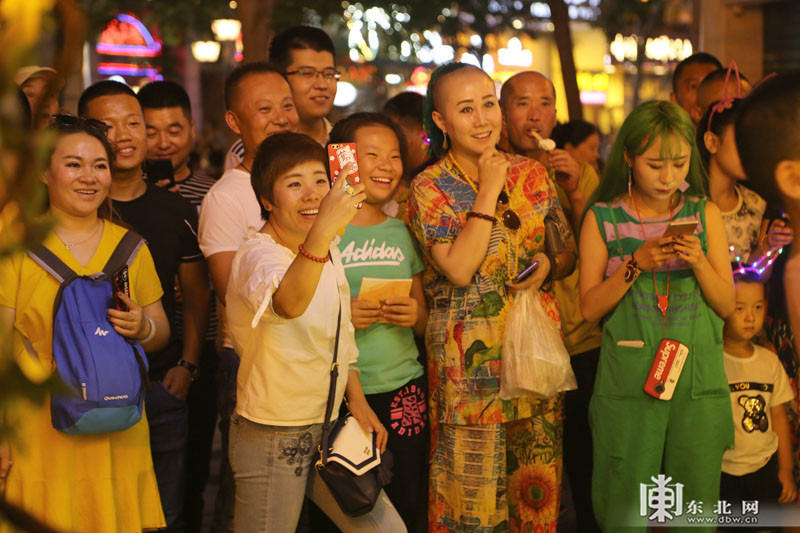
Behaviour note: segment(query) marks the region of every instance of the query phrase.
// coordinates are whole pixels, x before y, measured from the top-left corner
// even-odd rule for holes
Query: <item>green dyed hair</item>
[[[627,194],[629,168],[625,159],[626,153],[630,159],[645,152],[657,138],[667,140],[661,144],[662,155],[667,155],[677,144],[668,140],[678,138],[686,141],[690,145],[691,153],[686,181],[689,186],[685,193],[692,195],[702,197],[706,194],[707,177],[700,160],[700,156],[695,141],[695,132],[693,124],[687,112],[676,104],[666,101],[650,101],[641,104],[633,110],[623,123],[609,156],[599,185],[587,203],[587,209],[596,202],[609,202],[623,194]]]
[[[473,66],[468,64],[459,62],[451,62],[437,68],[432,74],[427,87],[426,97],[423,103],[423,124],[428,136],[430,140],[430,148],[433,153],[440,156],[446,152],[443,147],[444,137],[444,133],[435,123],[432,116],[434,110],[436,110],[435,99],[436,87],[445,76],[462,68]]]

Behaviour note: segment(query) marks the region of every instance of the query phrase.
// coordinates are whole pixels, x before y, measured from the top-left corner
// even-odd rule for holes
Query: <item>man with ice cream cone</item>
[[[506,135],[501,144],[505,150],[537,160],[548,168],[550,177],[555,183],[560,205],[577,232],[585,204],[600,181],[592,166],[576,162],[568,152],[557,148],[550,136],[556,124],[555,91],[552,82],[540,72],[528,71],[511,76],[502,86],[500,103],[503,111],[503,124]],[[599,531],[593,515],[589,491],[592,466],[591,434],[588,423],[588,403],[591,396],[599,358],[600,332],[598,325],[584,320],[579,306],[578,275],[577,270],[572,275],[554,283],[562,321],[562,329],[578,384],[578,390],[567,393],[565,401],[564,448],[564,466],[572,491],[579,531]]]

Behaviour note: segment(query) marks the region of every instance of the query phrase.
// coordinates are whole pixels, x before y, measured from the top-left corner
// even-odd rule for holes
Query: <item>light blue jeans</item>
[[[345,533],[371,533],[375,532],[398,533],[407,532],[404,523],[383,490],[372,512],[358,517],[349,517],[342,512],[322,479],[317,476],[313,464],[321,437],[322,424],[294,427],[269,426],[255,423],[235,414],[231,417],[229,451],[235,486],[234,532],[239,533],[293,533],[297,525],[305,494]]]

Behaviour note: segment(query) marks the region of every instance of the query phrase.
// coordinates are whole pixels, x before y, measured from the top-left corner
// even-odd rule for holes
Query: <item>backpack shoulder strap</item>
[[[111,279],[111,277],[125,265],[130,265],[130,263],[144,243],[144,239],[138,234],[132,231],[128,231],[122,238],[116,247],[105,266],[103,271],[107,279]]]
[[[62,285],[64,281],[78,276],[75,272],[62,261],[51,251],[42,244],[27,250],[27,254],[38,264],[55,278]]]

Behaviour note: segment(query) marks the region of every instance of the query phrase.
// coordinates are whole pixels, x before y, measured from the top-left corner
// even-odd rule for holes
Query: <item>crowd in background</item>
[[[676,66],[671,101],[643,102],[628,116],[602,162],[598,127],[579,119],[557,125],[554,83],[538,71],[519,72],[499,86],[478,67],[452,62],[434,70],[425,96],[401,92],[379,112],[357,112],[333,124],[328,120],[339,79],[332,40],[319,28],[297,26],[273,37],[267,62],[238,65],[225,80],[225,124],[239,139],[228,149],[220,178],[202,173],[189,96],[175,81],[154,81],[136,92],[122,82],[103,80],[84,89],[75,115],[57,114],[57,100],[39,101],[56,74],[51,68],[27,67],[17,76],[29,128],[52,128],[56,139],[43,180],[56,224],[42,244],[81,277],[99,273],[128,229],[147,241],[129,265],[130,293],[107,315],[111,328],[146,351],[145,415],[128,430],[73,436],[53,428],[49,405],[21,405],[3,415],[18,424],[18,439],[0,443],[0,474],[6,499],[63,531],[200,531],[214,432],[219,426],[223,453],[211,530],[245,532],[338,531],[614,531],[623,526],[647,530],[640,494],[660,473],[683,485],[682,500],[701,504],[697,516],[714,516],[719,502],[760,502],[761,509],[785,510],[797,505],[800,461],[797,357],[792,332],[799,324],[800,276],[791,252],[794,220],[800,221],[799,75],[785,74],[755,83],[707,53],[696,53]],[[394,477],[370,512],[356,518],[343,512],[315,470],[335,348],[341,370],[332,388],[334,413],[348,413],[394,457]],[[53,318],[60,282],[23,252],[0,262],[0,310],[23,371],[39,378],[53,373]],[[533,337],[552,327],[559,329],[578,388],[548,396],[501,397],[504,336],[517,297],[533,290],[547,320],[530,324]],[[686,351],[681,378],[647,392],[650,369],[671,342]],[[328,143],[356,143],[359,181],[329,178]],[[404,282],[405,292],[377,300],[358,297],[376,282]]]

